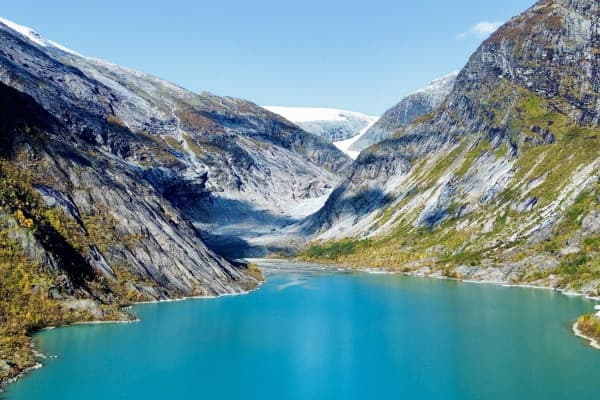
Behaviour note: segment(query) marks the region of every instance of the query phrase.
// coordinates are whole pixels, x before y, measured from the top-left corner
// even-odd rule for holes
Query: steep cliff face
[[[289,223],[289,209],[328,194],[349,165],[350,160],[330,143],[304,131],[283,118],[244,100],[190,92],[149,75],[78,55],[10,21],[0,20],[0,298],[0,382],[35,362],[27,342],[27,334],[40,327],[83,320],[121,318],[119,307],[134,301],[198,295],[234,294],[256,287],[261,275],[251,268],[228,261],[205,245],[203,228],[213,232],[228,224],[248,221],[250,230]]]
[[[339,243],[316,248],[315,254],[334,256],[349,262],[367,258],[379,265],[401,265],[409,269],[428,267],[425,271],[504,281],[532,281],[595,293],[600,279],[600,269],[596,258],[599,208],[598,166],[600,145],[598,124],[599,98],[599,4],[594,1],[553,0],[540,2],[502,27],[481,46],[458,76],[452,93],[436,111],[397,133],[391,138],[363,152],[355,164],[349,178],[337,188],[323,209],[308,221],[307,226],[318,230],[320,239],[370,239],[345,245],[340,256]]]
[[[67,292],[102,296],[88,288],[88,282],[100,277],[109,289],[124,271],[134,277],[131,288],[145,298],[162,298],[200,293],[211,294],[231,293],[243,290],[244,285],[252,285],[252,279],[244,276],[243,272],[206,248],[191,224],[150,185],[146,184],[127,164],[98,150],[92,145],[74,140],[67,128],[36,103],[32,98],[4,85],[0,85],[2,133],[2,217],[11,239],[17,242],[32,260],[58,273],[65,272]],[[54,242],[63,241],[64,249]]]
[[[430,85],[414,93],[407,96],[396,105],[385,112],[379,120],[371,127],[351,146],[351,150],[360,152],[370,146],[392,136],[398,130],[409,125],[416,119],[432,112],[440,106],[453,89],[458,72],[454,72],[438,79],[432,81]]]
[[[216,295],[241,292],[259,284],[246,267],[233,265],[206,247],[189,221],[151,186],[146,183],[128,165],[88,144],[73,139],[71,132],[30,97],[0,83],[0,386],[7,378],[36,363],[26,337],[31,331],[46,326],[86,320],[121,319],[120,306],[135,301],[195,295]]]
[[[334,183],[349,164],[349,160],[330,143],[304,131],[280,117],[244,100],[214,96],[207,93],[195,94],[145,74],[84,57],[50,46],[42,46],[4,26],[2,33],[0,76],[2,82],[28,94],[44,108],[75,131],[83,139],[144,170],[147,176],[153,175],[158,186],[175,179],[181,181],[182,191],[188,191],[188,185],[197,186],[202,181],[207,194],[245,203],[251,201],[275,210],[286,209],[288,201],[325,194],[324,188]],[[163,158],[149,157],[150,150],[133,146],[121,133],[122,129],[158,142],[156,147],[174,156]],[[280,167],[286,163],[285,171]]]
[[[351,161],[329,142],[302,130],[283,118],[244,100],[215,96],[207,93],[195,94],[149,75],[78,55],[40,37],[27,28],[5,21],[0,27],[0,82],[28,95],[61,124],[74,146],[89,146],[111,159],[119,161],[178,209],[200,229],[212,231],[251,220],[254,227],[268,221],[268,228],[290,222],[286,211],[302,202],[327,195],[337,183]]]

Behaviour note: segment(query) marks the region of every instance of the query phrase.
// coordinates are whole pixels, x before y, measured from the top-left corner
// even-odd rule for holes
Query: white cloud
[[[484,38],[488,36],[497,30],[502,24],[502,22],[497,22],[481,21],[472,26],[468,31],[459,34],[456,36],[460,39],[464,39],[469,36],[475,36],[480,38]]]
[[[480,22],[473,26],[471,30],[474,33],[482,36],[486,36],[491,34],[497,30],[502,24],[501,22],[489,22],[483,21],[485,22]]]

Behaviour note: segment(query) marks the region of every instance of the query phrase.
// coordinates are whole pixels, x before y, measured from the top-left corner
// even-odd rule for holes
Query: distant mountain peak
[[[455,71],[432,81],[429,85],[410,94],[403,99],[397,104],[385,112],[379,120],[362,135],[349,149],[358,152],[389,137],[397,130],[410,124],[417,118],[433,111],[441,104],[450,93],[458,76],[459,71]]]
[[[431,81],[428,86],[423,87],[412,93],[412,94],[423,93],[437,93],[442,91],[446,91],[448,87],[452,87],[460,71],[457,70],[438,78]]]
[[[318,254],[325,254],[337,263],[382,266],[414,271],[418,274],[480,280],[525,283],[596,295],[599,288],[597,247],[590,247],[600,232],[600,36],[597,27],[600,23],[600,3],[596,0],[543,0],[502,26],[480,46],[460,73],[447,99],[434,111],[406,126],[391,137],[363,151],[355,163],[349,177],[336,188],[324,207],[307,219],[306,227],[315,231],[317,240],[344,239],[343,245],[318,243]]]
[[[363,113],[334,108],[318,107],[302,107],[280,106],[264,106],[263,108],[280,115],[292,122],[327,121],[345,121],[353,117],[365,119],[376,119],[379,117],[368,115]]]
[[[265,106],[266,109],[283,117],[299,126],[309,132],[315,134],[332,142],[341,150],[352,158],[358,157],[358,152],[350,150],[351,145],[355,142],[377,121],[378,117],[357,112],[332,108],[302,107],[293,107]]]

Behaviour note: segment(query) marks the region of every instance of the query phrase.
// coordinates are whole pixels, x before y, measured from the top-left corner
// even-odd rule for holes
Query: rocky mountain
[[[2,19],[0,23],[0,291],[0,380],[33,362],[24,335],[40,326],[79,320],[118,318],[118,306],[133,301],[197,295],[236,293],[255,287],[259,279],[254,269],[228,261],[204,243],[219,237],[219,230],[243,223],[255,229],[274,229],[294,219],[289,210],[328,195],[350,164],[350,159],[327,141],[305,131],[281,117],[247,101],[205,93],[197,94],[146,74],[82,56],[36,34],[33,30]]]
[[[233,215],[264,213],[281,217],[290,206],[302,201],[327,194],[351,162],[330,143],[304,131],[280,117],[244,100],[215,96],[208,93],[196,94],[143,73],[119,67],[103,61],[83,57],[41,38],[29,29],[10,23],[2,25],[0,81],[32,98],[53,116],[77,133],[75,140],[82,141],[123,162],[143,177],[157,192],[182,209],[195,223],[216,225],[229,223]]]
[[[336,189],[323,208],[306,222],[305,229],[316,231],[319,242],[305,253],[306,258],[332,260],[345,263],[400,268],[420,274],[549,286],[597,295],[600,288],[600,177],[600,32],[600,4],[591,0],[543,0],[507,23],[482,44],[459,74],[452,92],[437,110],[362,153],[354,165],[350,176]]]
[[[367,115],[360,113],[338,109],[320,108],[284,107],[267,106],[266,109],[282,116],[298,125],[303,129],[329,141],[334,143],[341,150],[350,156],[356,159],[357,153],[350,151],[349,147],[377,121],[377,117]]]
[[[428,86],[417,91],[407,96],[394,106],[388,110],[350,147],[351,150],[359,152],[374,144],[379,142],[393,135],[398,130],[409,125],[416,119],[430,113],[440,106],[453,89],[458,72],[454,72],[433,81]]]

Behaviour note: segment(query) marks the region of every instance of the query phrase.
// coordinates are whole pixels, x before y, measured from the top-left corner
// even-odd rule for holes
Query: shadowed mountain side
[[[239,276],[225,260],[206,249],[192,226],[175,210],[166,203],[143,177],[143,171],[97,151],[86,140],[74,141],[62,124],[39,107],[32,98],[0,83],[0,103],[8,106],[0,108],[0,119],[2,123],[2,142],[8,145],[2,151],[3,172],[2,183],[7,185],[1,215],[10,224],[14,214],[22,228],[15,228],[14,238],[36,259],[50,268],[67,272],[74,286],[82,287],[100,275],[113,281],[125,264],[131,268],[131,273],[144,283],[135,288],[146,296],[164,297],[169,293],[190,294],[202,285],[193,278],[200,270],[226,268],[232,269],[216,279],[219,283],[208,283],[205,290],[215,293],[225,289],[232,276]],[[118,130],[126,137],[131,147],[143,147],[154,143],[145,136],[135,134],[122,127]],[[27,112],[11,112],[12,106]],[[140,196],[131,196],[134,191]],[[35,119],[28,112],[34,112]]]
[[[281,235],[272,233],[272,237],[268,234],[258,235],[255,238],[243,239],[240,233],[228,234],[224,233],[220,234],[212,234],[208,232],[202,232],[201,234],[204,241],[209,247],[223,256],[232,260],[242,258],[260,258],[275,254],[293,255],[296,252],[301,244],[298,237],[292,237],[292,240],[282,238]]]
[[[345,226],[352,226],[366,216],[387,206],[394,199],[377,188],[370,189],[366,188],[362,189],[357,193],[349,195],[350,191],[346,185],[343,184],[334,191],[325,204],[318,212],[306,218],[306,220],[300,223],[300,231],[306,236],[317,234],[332,227],[334,222],[339,221],[344,221]]]
[[[321,201],[347,172],[351,160],[330,143],[249,101],[203,93],[194,93],[150,75],[73,53],[13,23],[4,22],[0,24],[0,78],[4,119],[0,121],[2,153],[10,179],[25,181],[27,191],[38,196],[53,217],[50,223],[97,272],[108,279],[128,296],[156,299],[197,294],[220,294],[238,292],[256,284],[256,279],[207,248],[202,241],[197,228],[210,232],[210,236],[242,234],[236,242],[244,243],[246,233],[254,235],[278,229],[307,214],[287,214],[307,202]],[[33,213],[24,206],[6,215],[10,223],[19,218],[17,229],[41,231],[40,220],[29,222]],[[52,266],[56,269],[72,267],[66,259]],[[38,248],[50,248],[55,243],[36,240]],[[122,295],[114,287],[112,300]],[[49,264],[48,258],[41,257],[41,264]],[[21,235],[20,246],[28,246]],[[68,253],[64,246],[56,251]]]
[[[308,204],[296,210],[291,209],[286,212],[275,213],[268,207],[259,208],[254,204],[242,200],[222,198],[214,196],[197,196],[193,198],[188,197],[189,202],[185,206],[177,205],[188,219],[194,222],[195,226],[208,246],[227,258],[256,257],[262,257],[274,252],[290,253],[297,249],[300,243],[304,240],[295,229],[297,223],[303,219],[305,215],[315,211],[325,202],[327,196],[323,196],[318,202],[307,200]]]

